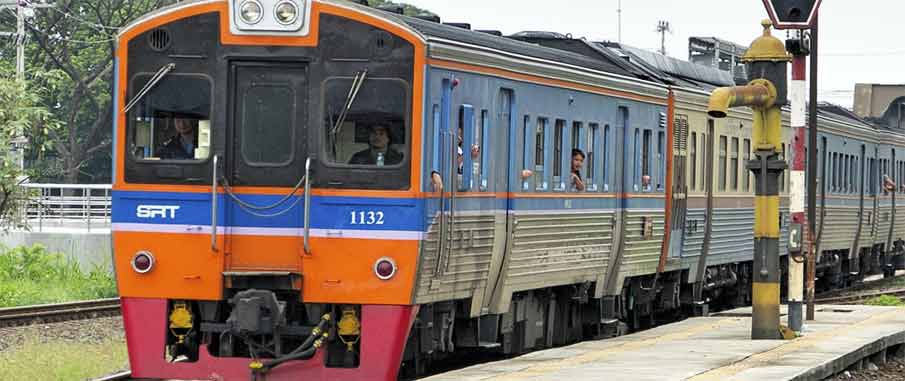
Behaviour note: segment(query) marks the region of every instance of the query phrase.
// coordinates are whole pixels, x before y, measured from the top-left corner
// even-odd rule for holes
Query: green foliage
[[[433,13],[427,10],[423,9],[401,2],[397,2],[385,0],[368,0],[369,6],[375,7],[383,5],[400,5],[404,7],[404,14],[410,16],[420,15],[421,14],[434,15]]]
[[[0,307],[50,303],[115,297],[117,293],[113,275],[106,269],[98,266],[87,272],[83,271],[76,262],[66,259],[63,255],[49,252],[41,244],[28,247],[18,247],[0,254]]]
[[[864,303],[865,305],[878,306],[889,306],[900,307],[905,306],[905,301],[898,297],[891,295],[883,295],[870,299]]]

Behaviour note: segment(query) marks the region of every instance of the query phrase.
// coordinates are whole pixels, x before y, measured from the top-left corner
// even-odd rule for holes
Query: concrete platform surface
[[[484,364],[426,378],[431,381],[524,380],[562,380],[573,381],[596,380],[684,380],[697,381],[754,380],[822,380],[859,363],[862,359],[872,356],[874,361],[884,362],[887,350],[897,349],[900,356],[905,342],[905,308],[860,306],[818,306],[816,321],[806,323],[803,334],[795,340],[750,340],[750,307],[730,311],[722,316],[695,318],[618,338],[584,342],[565,347],[535,352],[512,359]]]

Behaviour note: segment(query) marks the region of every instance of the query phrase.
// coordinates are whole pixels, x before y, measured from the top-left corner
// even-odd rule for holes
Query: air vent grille
[[[170,34],[168,30],[163,28],[159,28],[152,31],[148,34],[148,42],[150,47],[155,51],[161,52],[169,49],[172,43],[172,39]]]

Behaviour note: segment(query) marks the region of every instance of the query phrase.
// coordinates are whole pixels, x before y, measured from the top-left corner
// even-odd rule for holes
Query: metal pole
[[[18,0],[16,3],[17,24],[16,45],[16,76],[19,81],[24,81],[25,61],[24,47],[25,41],[25,8]]]
[[[617,12],[618,18],[618,40],[621,45],[622,42],[622,11],[621,0],[618,0]]]
[[[816,270],[816,236],[817,174],[818,169],[817,162],[818,132],[817,120],[818,116],[817,98],[818,88],[818,36],[819,10],[814,15],[814,21],[811,31],[810,93],[809,110],[809,133],[808,144],[809,148],[808,169],[808,207],[808,215],[807,219],[810,248],[807,257],[807,303],[806,320],[811,321],[815,320],[815,307],[814,303]]]
[[[794,132],[794,140],[793,147],[794,157],[792,165],[791,178],[790,208],[793,224],[803,229],[806,223],[805,216],[805,160],[806,118],[805,85],[806,55],[795,55],[793,59],[792,72],[792,80],[790,88],[791,112],[791,126]],[[790,329],[801,333],[803,313],[802,309],[805,266],[805,259],[800,250],[807,252],[802,246],[798,247],[798,252],[794,254],[790,252],[789,258],[788,283],[788,321]]]

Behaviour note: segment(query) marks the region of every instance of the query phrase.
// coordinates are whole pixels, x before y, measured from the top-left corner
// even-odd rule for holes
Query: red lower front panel
[[[209,355],[205,347],[201,347],[198,361],[191,363],[172,363],[165,360],[165,343],[167,328],[166,308],[168,301],[161,299],[122,298],[122,311],[133,378],[189,380],[243,381],[250,380],[249,359],[237,358],[219,358]],[[266,376],[267,381],[293,380],[396,380],[409,330],[417,311],[417,306],[395,306],[363,305],[361,312],[361,365],[357,368],[325,368],[321,349],[312,360],[290,362],[275,369]]]

